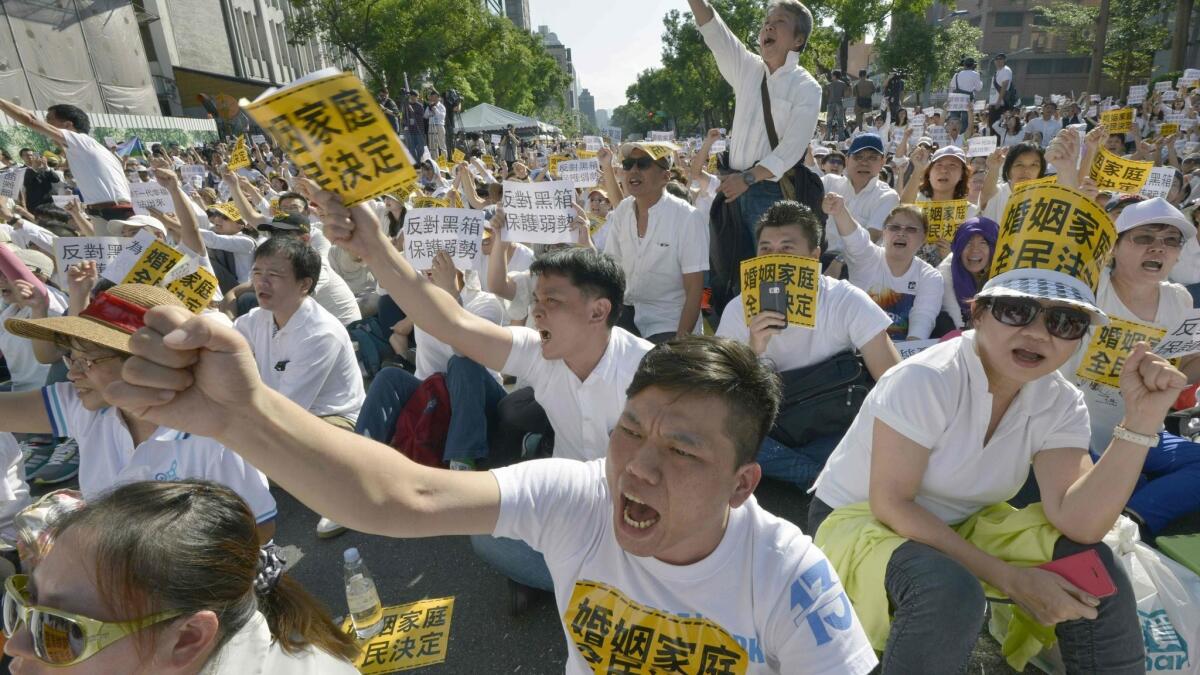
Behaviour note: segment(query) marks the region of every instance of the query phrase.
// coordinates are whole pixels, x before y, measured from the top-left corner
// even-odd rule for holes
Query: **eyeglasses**
[[[120,622],[104,622],[67,611],[30,604],[29,575],[15,574],[5,581],[5,595],[3,601],[3,632],[10,640],[23,623],[28,626],[35,654],[39,660],[49,665],[59,667],[73,665],[85,660],[122,638],[182,614],[180,610],[170,610],[132,621]]]
[[[1035,300],[1018,298],[996,298],[991,300],[991,313],[996,320],[1005,325],[1015,327],[1023,327],[1031,324],[1038,315],[1042,314],[1047,332],[1054,337],[1065,340],[1077,340],[1083,337],[1091,323],[1090,315],[1083,310],[1058,306],[1045,307]]]
[[[636,166],[640,170],[645,170],[656,164],[657,160],[649,156],[643,156],[636,158],[626,158],[622,160],[622,168],[627,171]]]
[[[1172,236],[1158,237],[1154,235],[1142,233],[1130,236],[1131,241],[1140,246],[1149,246],[1157,242],[1161,242],[1166,248],[1181,248],[1183,245],[1183,240],[1181,236]]]
[[[903,226],[893,223],[885,224],[885,228],[888,232],[897,233],[902,233],[912,235],[920,234],[921,228],[914,226]]]
[[[74,357],[65,354],[62,358],[63,362],[69,370],[74,369],[83,372],[87,372],[98,363],[108,360],[121,358],[123,355],[114,355],[95,358]]]

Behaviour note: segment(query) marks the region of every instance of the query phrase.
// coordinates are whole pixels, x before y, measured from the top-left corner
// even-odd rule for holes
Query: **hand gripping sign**
[[[792,255],[765,255],[741,261],[741,294],[745,320],[748,326],[754,316],[763,311],[775,311],[786,316],[788,324],[811,328],[815,327],[819,296],[820,260]]]
[[[1088,285],[1094,294],[1097,290],[1101,272],[1116,239],[1115,227],[1107,214],[1083,193],[1060,185],[1041,185],[1034,183],[1024,183],[1015,188],[1002,217],[991,273],[992,278],[1013,269],[1038,269],[1064,273]]]
[[[411,157],[397,137],[378,104],[356,75],[329,68],[310,74],[279,90],[270,90],[251,103],[243,103],[243,109],[288,153],[303,172],[323,188],[340,194],[348,207],[397,189],[417,176]]]
[[[1114,190],[1121,193],[1130,194],[1137,194],[1148,180],[1153,165],[1153,161],[1140,161],[1123,159],[1100,147],[1090,167],[1089,175],[1101,190]]]

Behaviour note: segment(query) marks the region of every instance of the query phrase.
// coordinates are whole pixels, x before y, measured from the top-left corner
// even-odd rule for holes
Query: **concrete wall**
[[[164,0],[168,11],[175,53],[171,55],[173,64],[180,67],[229,76],[235,76],[234,62],[221,6],[220,0]]]

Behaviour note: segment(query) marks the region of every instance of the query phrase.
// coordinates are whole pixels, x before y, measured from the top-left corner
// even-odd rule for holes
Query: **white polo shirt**
[[[889,369],[869,393],[857,417],[829,459],[814,488],[817,497],[834,508],[868,500],[875,420],[880,420],[905,437],[930,451],[928,464],[915,501],[947,524],[958,524],[985,507],[1006,501],[1016,495],[1028,477],[1032,458],[1043,449],[1088,447],[1088,414],[1081,392],[1057,371],[1022,386],[988,442],[984,443],[992,412],[992,398],[972,330],[957,338],[935,345]]]
[[[362,377],[348,333],[335,317],[323,308],[311,297],[307,297],[283,328],[276,331],[272,312],[258,307],[236,320],[234,326],[250,342],[263,382],[318,417],[338,415],[356,421],[365,397]]]
[[[618,327],[611,328],[607,347],[601,359],[585,380],[581,382],[562,359],[548,360],[542,356],[540,335],[537,331],[523,327],[510,327],[513,345],[502,372],[524,379],[533,387],[535,400],[543,407],[555,433],[554,457],[589,461],[606,456],[609,435],[624,408],[627,389],[643,357],[654,345]]]
[[[866,230],[861,227],[844,239],[846,257],[849,267],[849,281],[865,291],[893,319],[889,334],[895,339],[917,338],[926,340],[931,333],[943,300],[943,279],[938,270],[916,256],[903,276],[895,277],[887,265],[885,249],[871,241]]]
[[[846,281],[820,275],[819,299],[817,305],[816,328],[811,329],[799,326],[789,326],[771,338],[761,358],[769,360],[777,372],[789,371],[822,362],[843,351],[862,348],[866,343],[891,326],[892,320],[865,292]],[[749,345],[750,334],[744,318],[744,308],[740,294],[727,304],[716,332],[717,336],[731,338]]]
[[[122,484],[146,480],[173,481],[188,479],[204,479],[225,485],[240,495],[248,504],[258,524],[271,520],[277,515],[275,500],[270,493],[266,476],[234,452],[211,438],[194,435],[160,426],[150,438],[135,447],[129,431],[117,408],[109,407],[99,411],[90,411],[85,408],[72,384],[64,382],[44,387],[41,391],[54,436],[75,438],[79,445],[79,486],[85,500],[89,501]]]
[[[422,381],[436,373],[446,373],[449,359],[457,353],[447,344],[439,340],[418,327],[414,327],[414,337],[416,348],[415,376]],[[464,309],[473,314],[498,325],[503,325],[504,309],[502,302],[495,295],[467,287],[461,293],[461,302]],[[498,381],[500,375],[489,370]]]
[[[885,183],[876,178],[868,182],[861,191],[856,193],[849,178],[832,174],[824,174],[822,180],[826,193],[835,193],[843,197],[848,211],[861,226],[873,230],[882,231],[886,218],[900,202],[899,194]],[[825,228],[826,251],[839,251],[844,250],[840,233],[830,218]]]
[[[72,172],[72,176],[85,204],[95,204],[111,202],[119,204],[127,204],[131,203],[129,183],[125,173],[122,161],[113,153],[89,135],[63,129],[59,129],[65,139],[63,149]]]
[[[693,207],[687,202],[664,192],[661,198],[649,210],[645,237],[638,237],[636,203],[634,197],[627,197],[609,214],[607,222],[608,234],[604,252],[612,256],[623,269],[626,281],[625,302],[635,308],[635,322],[641,335],[646,336],[677,331],[686,298],[682,275],[709,270],[708,214]]]
[[[996,87],[997,83],[1002,89],[1007,82],[1011,84],[1013,75],[1011,68],[1006,65],[994,74],[992,79],[987,82],[987,86],[989,91],[989,96],[988,100],[990,105],[998,105],[1002,103],[1000,92]]]
[[[312,297],[318,304],[336,318],[341,325],[345,326],[362,319],[361,310],[353,291],[343,278],[329,265],[328,257],[323,257],[320,276],[314,289]]]
[[[290,675],[357,675],[358,671],[354,665],[311,644],[296,653],[289,653],[271,634],[266,618],[257,610],[249,621],[222,646],[220,650],[211,655],[199,675],[269,675],[283,673]]]
[[[1042,134],[1040,144],[1043,149],[1047,148],[1054,137],[1063,127],[1061,118],[1054,118],[1047,120],[1040,116],[1033,119],[1026,124],[1024,128],[1027,135],[1037,132]]]

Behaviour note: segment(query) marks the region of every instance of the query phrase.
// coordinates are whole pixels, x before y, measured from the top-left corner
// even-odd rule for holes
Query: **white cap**
[[[1065,273],[1048,270],[1027,268],[1009,270],[988,280],[976,298],[997,297],[1019,297],[1049,300],[1074,306],[1089,313],[1092,325],[1104,325],[1109,322],[1106,314],[1097,306],[1094,294],[1085,283]]]
[[[938,149],[931,158],[930,163],[934,163],[943,158],[948,157],[953,157],[962,162],[964,166],[968,164],[964,151],[959,147],[955,145],[948,145]]]
[[[158,219],[148,215],[135,215],[125,219],[110,220],[110,224],[114,224],[119,227],[123,227],[128,226],[137,228],[148,227],[158,231],[165,239],[167,235],[166,229]]]
[[[1149,224],[1163,224],[1173,226],[1180,230],[1185,240],[1195,237],[1197,233],[1196,228],[1186,216],[1162,197],[1157,197],[1130,204],[1124,208],[1116,221],[1116,230],[1118,235],[1136,227]]]

